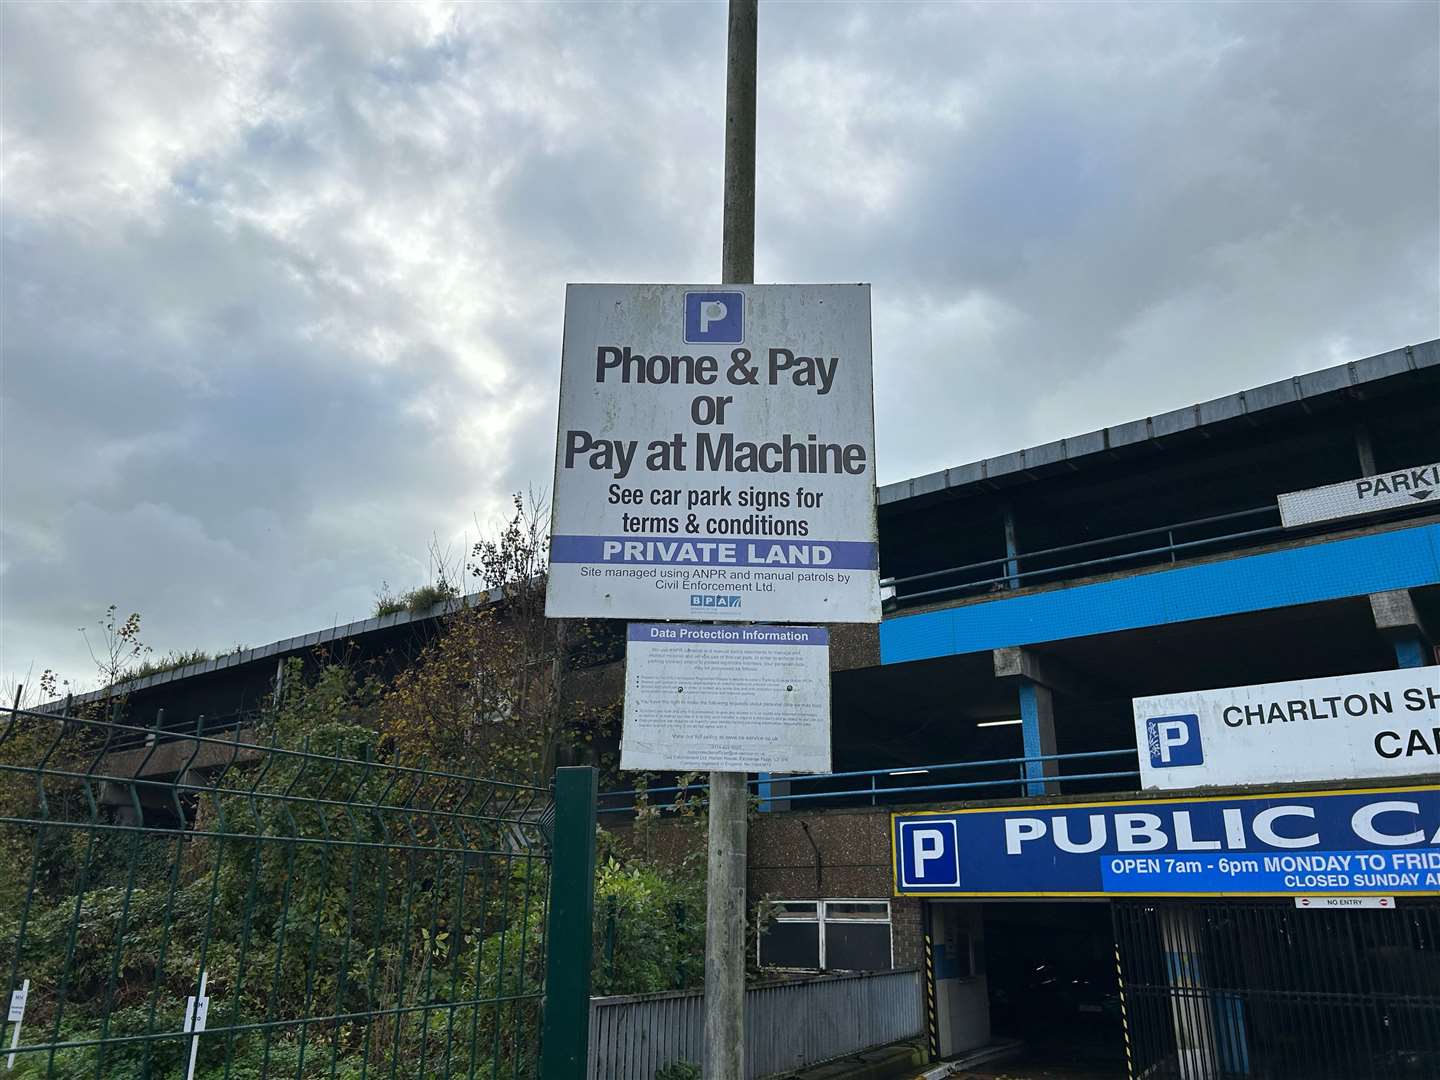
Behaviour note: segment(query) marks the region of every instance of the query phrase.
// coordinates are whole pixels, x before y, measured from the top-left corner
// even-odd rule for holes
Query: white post
[[[202,970],[198,996],[187,997],[184,1031],[191,1033],[190,1048],[186,1080],[193,1080],[197,1061],[199,1034],[205,1030],[208,1013],[209,1000],[206,993],[208,973]]]
[[[26,1006],[30,981],[26,979],[19,990],[12,991],[7,1017],[8,1021],[14,1024],[7,1061],[7,1070],[13,1069],[21,1032],[23,1017]]]

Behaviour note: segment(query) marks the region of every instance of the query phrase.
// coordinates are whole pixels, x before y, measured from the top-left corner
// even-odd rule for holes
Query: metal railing
[[[1208,1077],[1345,1078],[1349,1080],[1387,1080],[1440,1076],[1440,978],[1434,957],[1440,937],[1440,901],[1416,897],[1388,910],[1298,910],[1290,901],[1160,901],[1117,898],[1110,906],[1125,1022],[1125,1044],[1132,1076],[1168,1080]]]
[[[145,729],[144,735],[132,732],[115,740],[111,748],[114,751],[152,746],[156,743],[199,734],[210,736],[238,731],[255,726],[265,715],[261,710],[240,710],[223,714],[200,714],[192,720],[176,720],[167,718],[165,709],[158,709],[151,725]]]
[[[967,592],[987,592],[997,586],[1013,588],[1042,579],[1057,580],[1075,576],[1079,572],[1127,563],[1175,562],[1180,555],[1221,544],[1249,542],[1288,532],[1281,524],[1229,531],[1193,539],[1177,539],[1175,534],[1266,515],[1278,518],[1278,506],[1270,505],[1101,537],[1049,548],[1017,552],[975,562],[920,573],[882,579],[881,586],[895,589],[894,603],[901,605],[953,596]],[[1153,542],[1112,554],[1036,566],[1037,561],[1043,562],[1106,545],[1123,545],[1164,535],[1164,543]],[[993,567],[998,571],[988,576],[918,591],[906,591],[905,586],[963,575]]]
[[[808,979],[754,984],[745,991],[745,1078],[751,1080],[778,1075],[919,1035],[923,1030],[920,975],[916,968],[883,972],[820,976]],[[653,1077],[658,1069],[675,1062],[700,1063],[703,1050],[703,990],[591,999],[588,1080],[630,1080]]]
[[[65,720],[87,717],[93,720],[105,717],[117,728],[109,742],[109,751],[116,752],[152,746],[156,743],[199,734],[212,735],[232,732],[254,726],[267,715],[260,709],[241,709],[226,713],[214,714],[201,713],[190,718],[181,718],[167,714],[167,709],[159,708],[148,723],[134,722],[127,716],[126,695],[118,693],[114,698],[86,703],[72,697],[32,710],[35,714]]]
[[[902,795],[901,802],[924,802],[942,793],[984,789],[1001,789],[995,794],[1004,795],[1011,789],[1022,795],[1037,785],[1138,779],[1139,769],[1116,769],[1101,771],[1056,772],[1052,775],[1036,775],[1033,766],[1094,761],[1098,759],[1136,757],[1137,749],[1130,748],[1060,754],[1013,757],[792,776],[777,774],[747,780],[747,785],[760,801],[762,811],[793,802],[868,800],[870,805],[890,804]],[[630,813],[642,805],[655,805],[654,796],[671,795],[675,797],[658,806],[703,805],[708,786],[702,779],[686,785],[636,788],[601,792],[600,814]],[[883,784],[884,780],[957,770],[990,770],[1007,770],[1004,776],[959,779],[933,783]],[[831,787],[836,781],[855,781],[854,786]],[[621,805],[605,804],[617,799],[625,800]],[[807,785],[823,785],[817,790]],[[784,792],[775,788],[784,784]]]

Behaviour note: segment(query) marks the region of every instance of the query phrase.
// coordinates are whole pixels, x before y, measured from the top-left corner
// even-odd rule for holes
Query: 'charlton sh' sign
[[[1440,667],[1428,666],[1329,678],[1191,692],[1135,699],[1133,705],[1143,788],[1176,789],[1202,786],[1400,776],[1440,772]]]

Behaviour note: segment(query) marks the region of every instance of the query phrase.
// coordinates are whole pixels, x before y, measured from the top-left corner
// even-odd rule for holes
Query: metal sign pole
[[[744,772],[714,772],[710,773],[705,983],[704,1076],[707,1080],[744,1080],[745,923],[747,840],[747,792]],[[754,283],[755,133],[758,0],[729,0],[728,21],[722,283]]]

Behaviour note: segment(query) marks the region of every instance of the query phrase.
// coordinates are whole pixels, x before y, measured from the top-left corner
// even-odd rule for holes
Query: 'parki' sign
[[[1283,525],[1287,528],[1346,517],[1411,506],[1430,500],[1440,503],[1440,464],[1434,463],[1282,495],[1277,498]]]

